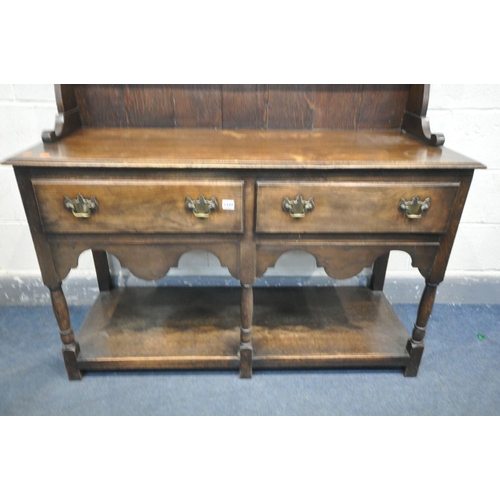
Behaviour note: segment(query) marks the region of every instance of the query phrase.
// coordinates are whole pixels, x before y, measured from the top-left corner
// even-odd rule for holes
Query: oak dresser
[[[429,85],[55,85],[59,113],[54,131],[43,133],[42,143],[6,161],[15,171],[45,285],[49,290],[61,337],[63,356],[69,380],[79,380],[85,371],[136,369],[236,369],[242,378],[251,378],[253,368],[401,367],[406,376],[416,376],[424,347],[424,338],[438,285],[443,279],[474,171],[484,166],[443,147],[444,136],[432,133],[426,117]],[[108,264],[109,253],[139,278],[152,281],[162,278],[185,252],[198,248],[213,253],[241,284],[241,288],[114,287]],[[346,279],[369,267],[373,268],[369,287],[291,288],[254,288],[255,281],[287,251],[308,251],[331,278]],[[389,254],[393,250],[406,251],[426,282],[413,332],[409,336],[382,292]],[[92,249],[100,293],[79,332],[75,336],[61,283],[78,262],[80,253]]]

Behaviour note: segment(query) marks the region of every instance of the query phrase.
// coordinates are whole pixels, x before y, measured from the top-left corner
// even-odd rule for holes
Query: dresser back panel
[[[271,84],[226,85],[216,84],[192,85],[91,85],[75,84],[74,93],[84,126],[121,128],[134,127],[238,129],[282,129],[301,130],[324,129],[352,130],[373,129],[400,129],[408,97],[410,85],[370,85],[346,84],[342,85],[302,84],[285,85]]]

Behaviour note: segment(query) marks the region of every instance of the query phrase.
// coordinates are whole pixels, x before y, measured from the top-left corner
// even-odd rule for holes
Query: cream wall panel
[[[45,129],[53,129],[55,121],[56,109],[55,101],[46,103],[36,102],[0,101],[0,159],[3,160],[37,143],[41,142],[41,132]]]
[[[457,234],[453,250],[449,261],[448,270],[453,271],[463,271],[465,274],[468,271],[478,271],[491,272],[500,270],[500,226],[496,224],[472,224],[466,223],[461,225]]]
[[[499,85],[491,84],[472,84],[464,85],[442,84],[433,84],[431,88],[429,107],[430,110],[435,109],[500,109],[500,94],[498,90]]]
[[[51,103],[54,102],[54,85],[50,84],[14,84],[13,87],[13,92],[16,99],[22,101],[46,101]]]
[[[500,225],[500,210],[496,206],[496,201],[500,194],[500,170],[491,169],[487,170],[476,171],[474,177],[469,193],[462,217],[462,223],[487,223]]]
[[[494,110],[437,110],[429,111],[428,115],[430,119],[432,132],[445,133],[445,146],[482,163],[490,169],[500,169],[500,109]],[[497,91],[500,95],[500,84]]]

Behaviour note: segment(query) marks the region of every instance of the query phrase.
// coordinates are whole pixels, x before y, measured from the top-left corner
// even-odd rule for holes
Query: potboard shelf
[[[239,365],[239,288],[120,288],[100,294],[77,336],[80,347],[77,364],[81,370],[116,369],[237,369]],[[258,289],[254,290],[254,315],[253,338],[255,368],[294,367],[406,366],[410,357],[405,347],[410,337],[382,293],[363,288],[340,288],[292,288]]]

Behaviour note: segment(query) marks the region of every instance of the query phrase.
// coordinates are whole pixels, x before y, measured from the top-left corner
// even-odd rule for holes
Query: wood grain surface
[[[33,184],[38,203],[44,231],[48,233],[217,233],[242,233],[243,210],[242,201],[243,181],[203,181],[141,180],[125,180],[120,178],[87,180],[75,178],[66,180],[42,179],[33,180]],[[87,198],[95,197],[99,204],[97,211],[87,219],[76,218],[63,205],[64,195],[74,199],[80,193]],[[186,197],[197,199],[202,194],[208,199],[216,197],[220,207],[206,219],[197,218],[185,208]],[[234,210],[223,210],[222,203],[227,198],[234,202]]]
[[[238,361],[240,313],[239,294],[231,289],[187,288],[127,288],[101,294],[77,335],[80,345],[78,366],[83,369],[238,368]],[[253,331],[255,358],[253,362],[257,368],[294,366],[309,367],[356,366],[405,366],[410,358],[405,349],[409,336],[381,292],[346,288],[331,289],[254,289],[254,312]]]
[[[340,129],[347,130],[370,129],[395,129],[400,128],[406,103],[408,99],[410,85],[330,84],[239,84],[235,85],[217,84],[158,84],[154,85],[132,84],[76,84],[63,86],[73,92],[85,127],[146,127],[250,129]]]
[[[78,363],[82,369],[193,368],[239,368],[239,294],[227,289],[220,295],[211,289],[163,288],[127,288],[101,294],[78,333],[80,348]]]
[[[346,287],[332,288],[305,288],[256,290],[253,328],[254,368],[315,367],[356,366],[405,366],[410,358],[406,350],[408,334],[383,294],[364,289]]]
[[[483,168],[480,163],[447,149],[428,146],[400,132],[386,131],[365,131],[361,132],[337,131],[266,131],[250,130],[240,131],[188,129],[92,129],[83,129],[60,141],[52,144],[41,144],[5,161],[8,165],[66,167],[71,166],[86,167],[183,168],[216,168],[303,169],[308,167],[321,169],[344,168],[383,169],[425,168]]]
[[[256,231],[264,233],[360,233],[445,233],[459,186],[458,182],[438,185],[430,183],[374,183],[354,182],[350,183],[334,182],[296,182],[258,181],[258,187]],[[303,218],[294,219],[282,209],[283,198],[295,199],[299,194],[306,200],[313,197],[314,209]],[[430,209],[419,219],[408,219],[398,208],[401,198],[411,201],[414,196],[419,196],[421,201],[430,197]]]

